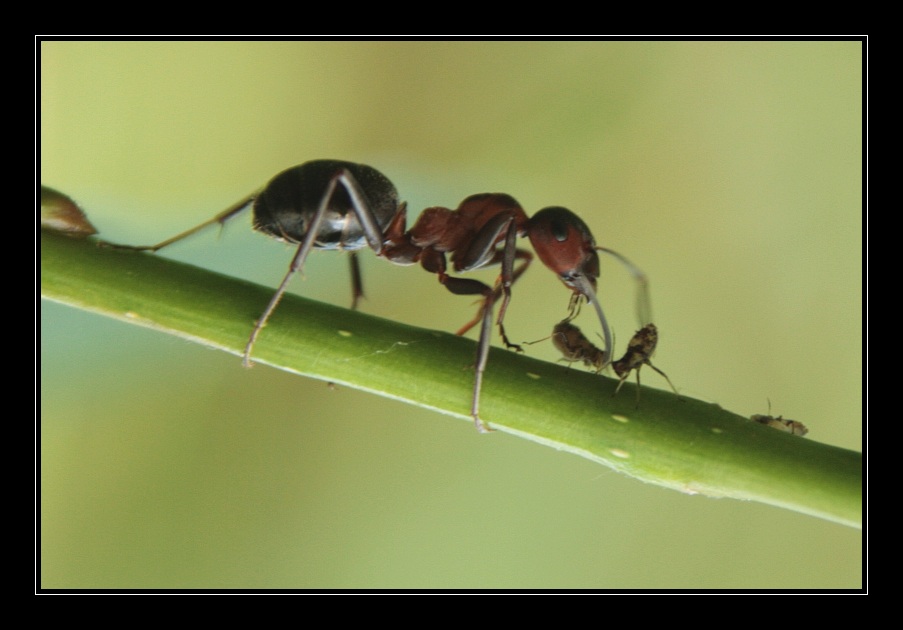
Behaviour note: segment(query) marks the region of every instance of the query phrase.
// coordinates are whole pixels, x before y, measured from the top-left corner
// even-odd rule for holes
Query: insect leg
[[[516,267],[511,275],[511,281],[509,285],[509,293],[511,287],[528,268],[532,262],[533,256],[530,252],[520,249],[515,249],[514,259],[521,259],[523,262]],[[458,335],[464,335],[482,320],[483,313],[482,306],[476,316],[460,328],[456,333]],[[497,300],[501,297],[503,290],[503,284],[500,282],[493,291],[493,301]],[[500,262],[504,252],[500,250],[495,257],[499,258],[488,265]],[[504,316],[500,312],[500,319]],[[505,306],[507,309],[507,302]]]
[[[360,186],[349,170],[343,168],[330,178],[317,210],[309,225],[304,238],[291,262],[287,272],[263,313],[256,322],[243,352],[243,364],[247,367],[251,366],[250,356],[256,339],[284,294],[290,280],[295,273],[302,269],[307,257],[314,245],[324,217],[337,187],[341,183],[351,199],[353,210],[363,229],[369,246],[378,253],[382,247],[382,233],[364,194]]]
[[[478,347],[477,360],[475,366],[475,380],[472,401],[471,413],[477,430],[483,433],[492,431],[479,417],[479,400],[481,391],[483,375],[488,361],[488,355],[492,330],[492,311],[493,297],[490,293],[483,308],[483,316]]]
[[[350,254],[350,267],[352,282],[352,298],[351,309],[356,310],[360,298],[364,296],[362,279],[359,260],[356,252],[352,251]]]
[[[671,388],[673,392],[679,396],[679,392],[670,380],[666,373],[654,366],[651,362],[647,360],[646,363],[648,365],[654,370],[665,378]]]
[[[492,430],[479,418],[479,401],[483,377],[487,363],[492,331],[493,308],[495,291],[487,285],[477,280],[449,276],[446,272],[445,254],[431,250],[424,250],[424,256],[421,261],[425,269],[438,275],[440,283],[453,293],[457,295],[483,295],[483,301],[480,311],[481,324],[475,368],[475,379],[472,400],[471,414],[478,432],[488,432]]]
[[[155,252],[167,246],[194,234],[215,223],[223,224],[250,206],[260,191],[255,192],[239,201],[210,219],[196,226],[154,245],[144,246],[135,246],[115,244],[104,241],[100,241],[98,245],[104,247],[137,251],[148,251]]]
[[[494,300],[494,290],[487,285],[477,280],[451,277],[440,272],[440,281],[451,292],[460,295],[483,295],[484,299],[480,310],[481,324],[477,355],[475,366],[475,381],[473,393],[471,413],[477,429],[481,432],[487,432],[491,430],[479,417],[479,401],[484,370],[487,364],[492,332],[492,315]]]

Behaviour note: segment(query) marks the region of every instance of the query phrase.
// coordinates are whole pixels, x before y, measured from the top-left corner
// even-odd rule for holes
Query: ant
[[[400,201],[395,187],[385,175],[367,165],[337,160],[314,160],[280,172],[263,187],[203,223],[152,246],[102,245],[131,250],[156,252],[215,223],[223,223],[253,205],[253,228],[280,241],[299,245],[284,278],[253,327],[243,353],[243,364],[248,367],[255,341],[281,299],[293,274],[302,270],[311,248],[351,250],[353,309],[363,292],[356,251],[367,246],[377,255],[401,266],[419,263],[453,294],[483,296],[477,315],[456,333],[462,335],[479,323],[480,328],[471,411],[476,428],[482,433],[491,430],[479,417],[479,398],[488,355],[495,302],[500,300],[497,324],[505,347],[521,351],[521,347],[509,341],[502,323],[511,297],[511,285],[528,269],[534,255],[515,246],[517,237],[528,237],[541,261],[572,291],[572,306],[582,298],[593,305],[602,326],[606,347],[611,348],[611,334],[596,293],[599,264],[598,250],[623,258],[610,250],[597,247],[588,226],[570,210],[562,207],[546,207],[530,218],[514,198],[504,193],[482,193],[465,198],[456,210],[440,207],[426,208],[409,230],[406,226],[406,204]],[[447,254],[455,273],[470,271],[499,263],[502,270],[493,287],[477,280],[456,277],[448,274]]]

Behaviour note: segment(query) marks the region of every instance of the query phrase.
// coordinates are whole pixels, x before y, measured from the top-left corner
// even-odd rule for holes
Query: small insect
[[[553,343],[562,355],[565,361],[574,362],[582,361],[588,367],[594,368],[597,372],[601,371],[605,363],[606,353],[591,342],[581,331],[578,327],[572,324],[569,317],[555,325],[551,338]]]
[[[85,238],[97,233],[96,229],[88,220],[86,215],[76,202],[66,195],[51,188],[42,186],[41,194],[40,220],[42,229],[47,229],[77,238]]]
[[[517,237],[528,237],[541,261],[572,291],[572,307],[582,299],[593,305],[601,325],[606,348],[611,348],[611,332],[595,291],[600,271],[598,250],[625,261],[620,254],[597,246],[588,227],[574,212],[562,207],[546,207],[529,218],[515,199],[505,193],[486,193],[469,196],[454,210],[442,207],[427,207],[408,230],[406,208],[389,178],[370,166],[339,160],[316,160],[286,169],[263,187],[200,225],[151,246],[104,245],[125,249],[156,252],[215,223],[222,224],[247,208],[252,207],[254,229],[281,241],[299,245],[284,278],[253,327],[243,353],[243,365],[250,366],[254,343],[284,294],[293,275],[301,270],[312,248],[349,250],[351,254],[353,308],[363,291],[356,251],[367,246],[382,258],[399,265],[420,264],[426,271],[436,274],[440,283],[453,294],[482,296],[482,301],[476,316],[456,332],[460,335],[480,324],[471,414],[479,431],[489,430],[478,414],[483,374],[487,363],[495,303],[500,302],[496,322],[505,347],[520,351],[521,347],[508,341],[503,321],[511,298],[511,286],[528,268],[534,255],[517,247]],[[466,272],[498,264],[502,269],[494,285],[449,275],[448,256],[454,273]]]
[[[612,363],[612,368],[620,379],[614,393],[616,395],[626,380],[631,370],[636,370],[637,382],[637,405],[639,404],[640,392],[640,368],[644,365],[648,365],[666,379],[674,393],[679,394],[666,374],[651,363],[651,356],[655,351],[658,339],[657,327],[653,324],[649,323],[635,333],[628,344],[627,350],[622,358]]]
[[[554,326],[551,336],[535,341],[523,342],[529,345],[551,338],[553,343],[562,355],[562,360],[570,362],[582,361],[586,366],[594,368],[596,372],[601,372],[610,362],[610,353],[595,346],[572,321],[579,313],[581,294],[574,293],[571,297],[568,316]],[[651,319],[651,309],[647,277],[642,271],[622,255],[610,249],[597,247],[597,251],[601,251],[614,257],[625,266],[637,283],[636,307],[638,321],[643,322]]]
[[[772,428],[793,434],[799,436],[804,436],[808,433],[808,429],[803,423],[793,420],[784,419],[782,416],[774,417],[770,415],[764,415],[756,414],[749,417],[753,421],[768,426]]]

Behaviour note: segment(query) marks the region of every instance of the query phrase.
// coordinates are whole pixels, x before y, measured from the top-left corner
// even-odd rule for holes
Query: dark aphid
[[[564,360],[571,362],[581,361],[588,367],[594,368],[597,372],[602,370],[605,363],[605,352],[593,344],[581,331],[578,327],[570,323],[570,319],[566,319],[555,325],[551,336],[552,342],[562,355]]]
[[[663,376],[668,382],[675,394],[678,393],[667,375],[651,363],[651,356],[655,351],[658,340],[657,327],[653,324],[649,323],[638,331],[630,340],[627,350],[622,358],[612,363],[612,367],[620,379],[614,394],[616,395],[632,370],[636,370],[637,382],[637,405],[639,404],[640,390],[640,368],[644,365],[648,365],[654,370]]]
[[[768,415],[755,414],[749,418],[753,421],[768,426],[772,428],[793,434],[799,436],[803,436],[808,433],[808,429],[803,423],[793,420],[784,419],[782,416],[775,417]]]

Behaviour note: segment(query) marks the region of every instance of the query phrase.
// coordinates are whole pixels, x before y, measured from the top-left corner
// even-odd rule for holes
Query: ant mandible
[[[607,353],[603,368],[611,362],[611,333],[596,294],[599,266],[598,249],[622,258],[618,254],[597,246],[589,229],[581,219],[564,207],[547,207],[529,218],[515,199],[504,193],[487,193],[468,196],[456,210],[440,207],[426,208],[410,229],[406,229],[406,208],[390,180],[371,166],[338,160],[315,160],[290,168],[277,175],[262,188],[201,224],[152,246],[105,245],[125,249],[155,252],[215,223],[223,223],[253,204],[253,228],[278,240],[299,245],[284,278],[254,326],[243,352],[243,365],[248,366],[255,341],[284,294],[291,276],[302,269],[311,248],[351,250],[353,308],[363,291],[355,251],[368,245],[377,255],[399,265],[421,264],[424,269],[438,275],[439,282],[456,295],[480,295],[483,299],[479,312],[456,333],[462,335],[480,322],[480,329],[471,412],[476,428],[483,433],[490,429],[479,417],[479,398],[489,351],[494,303],[501,298],[497,323],[505,347],[521,350],[509,341],[502,323],[511,297],[511,285],[528,269],[533,255],[516,247],[516,237],[528,237],[541,261],[572,291],[572,308],[582,297],[592,304],[600,320]],[[464,272],[500,263],[502,271],[493,288],[477,280],[449,276],[446,255],[450,255],[454,272]]]

